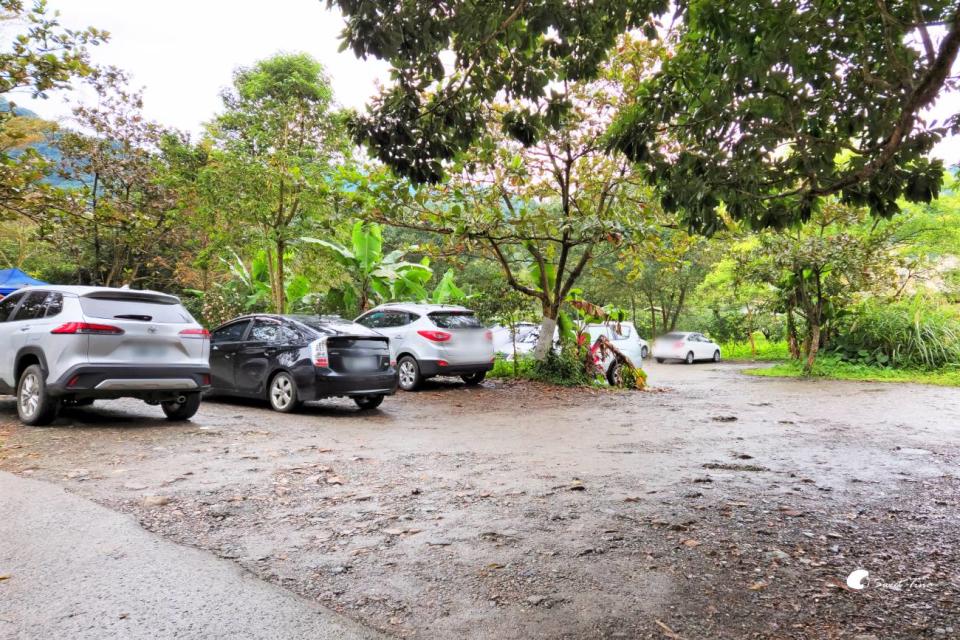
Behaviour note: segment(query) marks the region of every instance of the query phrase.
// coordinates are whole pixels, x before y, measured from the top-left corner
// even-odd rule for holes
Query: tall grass
[[[786,341],[769,341],[762,333],[758,332],[754,335],[754,351],[749,342],[729,342],[721,344],[721,352],[724,359],[731,360],[774,361],[789,359],[790,355]]]
[[[908,301],[886,304],[873,300],[863,302],[840,319],[831,350],[846,362],[870,365],[903,368],[919,368],[931,370],[960,366],[960,318],[951,308],[935,305],[919,296]]]

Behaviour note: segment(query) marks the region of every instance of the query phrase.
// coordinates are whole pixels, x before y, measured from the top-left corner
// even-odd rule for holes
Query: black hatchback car
[[[391,361],[388,339],[362,326],[336,317],[263,315],[242,316],[224,324],[212,331],[210,352],[211,394],[267,399],[276,411],[291,412],[305,401],[341,396],[351,397],[361,409],[373,409],[381,404],[384,397],[395,393],[398,381],[395,363]]]

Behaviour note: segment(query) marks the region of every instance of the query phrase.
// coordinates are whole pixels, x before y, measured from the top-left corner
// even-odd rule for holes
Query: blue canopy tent
[[[6,269],[0,270],[0,296],[5,296],[25,286],[38,285],[43,285],[48,283],[34,279],[18,269]]]

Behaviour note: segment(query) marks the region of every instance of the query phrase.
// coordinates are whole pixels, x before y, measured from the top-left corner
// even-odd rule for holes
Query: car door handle
[[[270,357],[271,357],[276,354],[277,350],[278,349],[265,349],[263,353],[264,353],[265,356]]]
[[[31,328],[30,327],[29,325],[25,326],[20,327],[20,331],[23,332],[27,331]]]

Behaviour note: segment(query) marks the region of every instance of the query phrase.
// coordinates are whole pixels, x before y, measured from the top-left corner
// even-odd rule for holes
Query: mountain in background
[[[48,141],[37,142],[26,146],[35,150],[45,159],[58,166],[62,160],[62,156],[55,143],[59,133],[55,131],[50,134]],[[65,180],[54,172],[46,178],[46,182],[52,185],[60,187],[77,187],[81,185],[77,182]],[[33,119],[44,120],[37,113],[14,104],[12,110],[13,116]],[[11,103],[4,98],[0,97],[0,112],[11,112]],[[15,157],[20,151],[14,151],[10,154]]]

